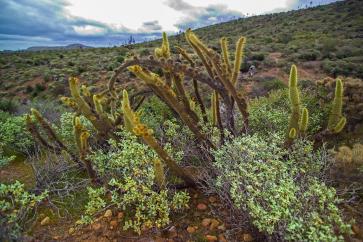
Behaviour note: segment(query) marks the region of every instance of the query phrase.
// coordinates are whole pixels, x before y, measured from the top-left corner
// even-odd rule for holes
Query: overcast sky
[[[30,46],[49,45],[64,45],[74,43],[80,43],[93,46],[109,46],[122,44],[132,34],[137,41],[157,38],[163,30],[171,33],[191,27],[196,28],[248,15],[283,11],[296,9],[300,6],[310,5],[310,0],[185,0],[0,0],[0,50],[9,49],[13,50],[26,48]],[[337,0],[312,0],[313,5],[330,3]]]

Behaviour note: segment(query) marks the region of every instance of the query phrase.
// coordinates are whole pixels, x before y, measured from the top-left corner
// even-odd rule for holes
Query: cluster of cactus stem
[[[356,132],[360,129],[360,133],[363,133],[363,84],[362,80],[358,79],[350,78],[346,78],[344,81],[344,95],[343,99],[344,103],[344,110],[347,115],[349,126],[350,129]],[[317,84],[319,88],[318,94],[323,101],[326,101],[334,95],[335,90],[336,80],[331,78],[326,78],[318,81],[317,80]]]
[[[292,65],[290,73],[289,82],[289,96],[291,112],[287,134],[289,142],[299,136],[305,135],[308,128],[309,118],[309,113],[306,107],[302,107],[300,99],[300,93],[298,87],[298,80],[297,69],[295,65]],[[343,84],[341,80],[337,78],[335,89],[335,95],[331,105],[331,109],[328,121],[327,129],[323,131],[326,134],[335,134],[341,132],[345,126],[346,122],[346,118],[342,115],[343,99],[343,92],[344,94]]]
[[[335,155],[335,159],[339,162],[339,165],[346,166],[362,166],[363,164],[363,144],[357,144],[359,143],[355,144],[354,144],[352,148],[351,148],[347,146],[342,146],[338,148],[338,150]]]
[[[144,96],[145,90],[150,90],[159,98],[169,106],[174,112],[192,132],[201,146],[208,149],[214,149],[217,145],[213,143],[203,131],[201,125],[209,122],[218,127],[220,131],[220,139],[223,143],[224,135],[224,128],[234,135],[248,131],[248,119],[247,102],[246,97],[237,90],[237,83],[243,56],[243,51],[245,43],[245,38],[241,37],[237,42],[235,54],[235,59],[232,65],[229,57],[227,38],[222,38],[220,42],[222,51],[221,55],[205,45],[191,30],[187,30],[185,34],[187,41],[201,61],[201,64],[195,61],[193,57],[184,49],[180,47],[175,47],[181,58],[171,56],[168,38],[164,32],[163,39],[161,47],[155,50],[155,56],[143,59],[135,58],[127,61],[116,70],[109,83],[109,93],[115,92],[115,85],[118,75],[127,69],[142,80],[144,87],[140,93]],[[208,86],[212,94],[212,115],[208,118],[206,107],[202,98],[199,92],[199,86],[202,84]],[[236,128],[235,123],[235,106],[240,111],[243,121],[243,127]],[[184,86],[186,82],[193,82],[194,93],[189,93]],[[163,76],[158,75],[152,71],[162,69]],[[220,105],[223,105],[224,114],[220,114]],[[196,106],[200,109],[202,115],[197,115]]]
[[[147,94],[153,93],[169,107],[191,131],[198,142],[198,147],[207,150],[214,149],[218,146],[212,142],[201,125],[208,123],[218,128],[220,132],[220,143],[224,142],[224,129],[228,130],[231,135],[238,135],[248,131],[249,119],[247,104],[247,99],[244,94],[237,89],[244,48],[246,40],[243,36],[237,41],[233,64],[229,55],[227,38],[220,38],[221,55],[204,44],[191,30],[186,30],[185,38],[200,61],[198,61],[186,50],[180,47],[175,47],[179,54],[177,58],[172,57],[167,36],[163,33],[162,44],[160,48],[155,49],[155,55],[140,60],[137,56],[118,67],[109,81],[108,89],[93,95],[86,85],[80,85],[78,78],[69,78],[70,97],[61,97],[62,102],[75,111],[76,116],[82,115],[90,121],[97,132],[96,141],[103,142],[110,138],[119,139],[115,132],[122,127],[140,138],[157,153],[161,160],[154,160],[155,181],[160,189],[165,187],[165,178],[164,165],[176,176],[182,179],[188,184],[195,184],[195,176],[186,169],[178,165],[157,141],[153,135],[153,131],[140,121],[139,113],[135,112],[145,99]],[[55,144],[50,144],[41,134],[33,120],[28,116],[27,121],[29,129],[34,136],[43,146],[57,150],[62,150],[70,154],[73,159],[84,166],[92,179],[96,180],[96,175],[92,168],[91,161],[87,160],[87,154],[90,148],[88,141],[90,134],[81,123],[79,117],[74,117],[74,133],[78,151],[78,155],[71,152],[57,136],[50,126],[35,109],[31,111],[48,138]],[[295,138],[303,135],[307,132],[309,120],[309,111],[302,106],[298,86],[297,69],[294,64],[291,69],[289,84],[289,95],[291,106],[291,113],[287,135],[287,139],[290,143]],[[343,86],[341,80],[336,81],[335,93],[327,129],[323,132],[338,133],[345,127],[346,119],[342,116],[343,94]],[[135,82],[129,82],[137,87],[130,97],[124,88],[116,87],[119,75],[126,70],[132,72],[137,78],[142,80],[142,84],[136,86]],[[200,84],[209,87],[211,95],[210,116],[207,115],[207,109],[199,92]],[[235,124],[236,108],[242,119],[243,126],[237,128]],[[192,82],[194,93],[190,92],[184,86],[186,82]],[[154,74],[154,70],[162,70],[162,75]],[[206,154],[207,159],[212,158]],[[196,112],[197,108],[202,112]]]
[[[87,159],[87,155],[89,151],[88,139],[90,135],[89,133],[81,123],[79,117],[75,116],[73,122],[74,136],[76,144],[77,144],[78,154],[76,154],[70,149],[66,146],[64,141],[61,140],[56,133],[56,132],[45,118],[35,109],[31,109],[31,114],[33,115],[28,114],[26,118],[26,124],[29,131],[32,135],[39,143],[43,147],[54,152],[59,153],[65,152],[70,156],[72,160],[76,162],[80,167],[85,168],[89,176],[93,182],[96,182],[96,174],[92,167],[91,162]]]

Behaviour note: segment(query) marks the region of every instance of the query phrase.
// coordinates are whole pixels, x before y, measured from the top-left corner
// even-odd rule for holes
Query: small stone
[[[75,230],[72,226],[68,231],[68,232],[71,236],[75,231]]]
[[[92,225],[92,229],[96,231],[100,229],[101,228],[101,224],[100,223],[96,223]]]
[[[251,234],[247,233],[243,234],[243,241],[249,242],[253,241],[253,238]]]
[[[218,220],[214,219],[211,220],[210,230],[213,230],[219,226],[220,222]]]
[[[204,227],[208,227],[211,223],[211,219],[207,218],[206,218],[202,220],[202,226]]]
[[[48,225],[50,222],[50,218],[49,217],[45,217],[41,222],[40,224],[43,226]]]
[[[120,219],[120,220],[124,217],[124,213],[122,212],[118,212],[118,216],[117,214],[118,219]]]
[[[196,228],[193,226],[188,226],[187,228],[187,232],[191,234],[196,232]]]
[[[108,211],[107,209],[104,215],[105,218],[109,218],[112,217],[112,210],[108,209]]]
[[[218,230],[225,231],[226,229],[224,224],[223,224],[219,226],[218,225]]]
[[[219,239],[215,236],[211,235],[206,235],[205,238],[209,241],[214,242],[212,241],[216,241]]]
[[[115,229],[117,227],[118,223],[116,220],[112,220],[110,223],[110,227],[111,229]]]
[[[54,236],[53,238],[54,240],[58,240],[62,237],[58,236]]]
[[[203,203],[199,203],[197,206],[197,209],[200,210],[206,210],[207,209],[207,205]]]
[[[224,235],[223,234],[219,234],[218,237],[219,242],[228,242]]]
[[[208,197],[210,198],[208,199],[210,203],[215,203],[217,200],[218,199],[214,196],[210,196],[212,197]]]

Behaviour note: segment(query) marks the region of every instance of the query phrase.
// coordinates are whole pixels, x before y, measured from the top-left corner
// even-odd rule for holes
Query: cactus
[[[232,70],[229,58],[228,45],[227,38],[223,37],[220,40],[221,47],[222,51],[223,59],[223,63],[225,70],[226,74],[227,72],[230,79],[231,78]]]
[[[291,139],[295,139],[297,135],[297,132],[295,128],[291,128],[289,132],[288,138],[289,137]]]
[[[307,108],[303,108],[302,110],[301,119],[299,126],[299,128],[300,132],[304,133],[306,132],[308,127],[309,115],[308,110]]]
[[[190,184],[194,184],[192,177],[171,158],[165,150],[161,147],[153,136],[153,130],[148,128],[148,127],[140,122],[140,119],[137,114],[132,111],[129,100],[127,90],[123,90],[123,96],[122,107],[125,118],[129,121],[132,128],[133,133],[137,136],[141,136],[146,144],[150,146],[159,156],[165,163],[175,176],[182,178],[186,183]],[[141,72],[140,75],[144,75]]]
[[[297,76],[297,69],[295,65],[292,65],[291,68],[289,80],[289,98],[291,106],[291,113],[288,130],[289,134],[288,136],[291,138],[290,133],[292,129],[294,129],[297,134],[299,130],[300,112],[301,108],[299,92],[297,84],[298,81]]]
[[[339,147],[338,151],[335,156],[335,159],[344,164],[350,164],[352,161],[352,150],[347,146],[343,146]]]
[[[243,56],[243,51],[246,41],[247,40],[243,37],[241,37],[238,41],[236,45],[235,58],[233,72],[231,81],[235,86],[237,81],[239,72],[240,72],[240,68]]]
[[[346,119],[342,116],[343,96],[343,92],[344,92],[343,88],[343,84],[341,80],[337,78],[335,92],[335,96],[332,105],[331,111],[329,117],[328,124],[328,128],[331,132],[335,133],[339,133],[344,128],[346,121]]]
[[[217,107],[218,103],[216,102],[220,101],[218,99],[218,95],[215,91],[212,93],[211,102],[211,119],[212,125],[217,126],[218,122],[217,117]]]
[[[163,164],[162,163],[159,159],[155,159],[154,162],[153,166],[155,178],[155,181],[158,186],[160,190],[165,188],[166,182],[166,181]]]
[[[162,44],[161,48],[156,48],[155,51],[155,56],[158,58],[164,58],[166,59],[170,57],[170,49],[168,40],[167,36],[165,32],[163,32],[162,37]]]
[[[363,144],[354,144],[352,150],[352,159],[353,163],[360,164],[358,165],[363,165]]]

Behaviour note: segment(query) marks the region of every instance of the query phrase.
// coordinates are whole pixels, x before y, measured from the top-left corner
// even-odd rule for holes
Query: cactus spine
[[[222,51],[223,58],[223,62],[225,70],[225,71],[228,75],[229,78],[231,78],[232,69],[231,66],[229,58],[228,45],[227,39],[226,37],[222,37],[220,40],[221,47]]]
[[[329,117],[328,124],[328,128],[331,132],[335,133],[339,133],[344,127],[346,123],[346,118],[342,116],[343,96],[343,92],[344,92],[343,88],[343,84],[341,80],[337,78],[336,82],[335,95],[332,105],[331,111]]]

